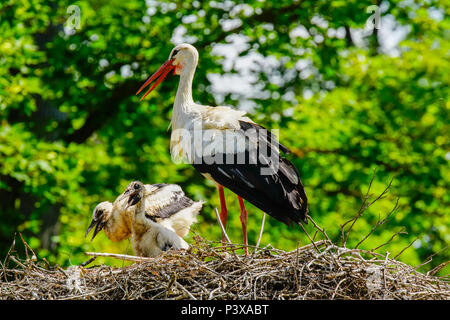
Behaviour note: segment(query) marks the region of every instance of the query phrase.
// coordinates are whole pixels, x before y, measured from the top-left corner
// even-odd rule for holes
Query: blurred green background
[[[137,179],[147,183],[179,183],[190,197],[208,201],[192,232],[208,240],[218,241],[221,233],[212,210],[220,204],[215,187],[188,165],[172,163],[169,152],[169,124],[178,77],[170,77],[142,103],[134,94],[143,81],[165,61],[175,44],[189,42],[198,48],[200,59],[193,87],[194,101],[211,105],[230,105],[249,112],[250,118],[268,128],[279,129],[279,140],[294,151],[289,156],[300,172],[309,200],[311,215],[336,242],[340,239],[339,226],[357,213],[375,170],[371,192],[375,197],[394,179],[390,192],[366,211],[353,228],[347,244],[351,248],[368,233],[376,222],[390,212],[399,197],[399,207],[389,223],[380,227],[359,247],[370,250],[386,242],[404,227],[407,234],[400,234],[376,252],[390,252],[392,257],[417,239],[398,259],[416,266],[435,253],[432,261],[420,270],[428,271],[449,259],[450,219],[449,72],[449,1],[363,1],[359,0],[261,1],[179,1],[107,0],[77,1],[7,0],[0,3],[0,258],[4,260],[16,233],[20,232],[37,254],[50,262],[66,266],[86,261],[85,251],[133,253],[129,242],[111,243],[102,232],[93,242],[83,237],[96,204],[105,200],[113,201],[129,182]],[[290,228],[268,216],[262,243],[290,251],[309,242],[300,228]],[[233,242],[241,242],[238,201],[235,196],[226,191],[229,208],[228,232]],[[249,244],[256,242],[262,216],[258,209],[249,205]],[[123,264],[114,260],[100,260],[112,265]],[[20,250],[20,238],[16,235],[16,250]]]

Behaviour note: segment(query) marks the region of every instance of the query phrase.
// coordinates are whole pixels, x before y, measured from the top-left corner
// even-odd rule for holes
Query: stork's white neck
[[[194,104],[192,96],[192,85],[193,79],[195,72],[196,66],[196,62],[191,64],[186,64],[183,68],[180,75],[180,79],[177,92],[174,103],[174,108],[173,113],[180,113],[180,112],[184,113],[190,111],[190,107]]]

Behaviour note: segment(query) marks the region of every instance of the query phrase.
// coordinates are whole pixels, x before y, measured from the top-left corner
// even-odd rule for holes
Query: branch
[[[222,233],[225,237],[226,241],[227,239],[228,244],[232,244],[230,240],[222,223],[220,219],[219,214],[217,208],[215,208],[215,211],[216,217],[222,231]]]
[[[265,221],[266,214],[264,212],[263,214],[260,230],[256,245],[256,247],[259,247],[263,232]]]
[[[340,227],[342,236],[342,246],[345,247],[347,242],[348,236],[349,233],[356,221],[363,213],[366,208],[364,206],[369,197],[369,193],[373,182],[376,175],[376,168],[375,168],[371,179],[369,185],[368,189],[363,199],[363,201],[359,210],[356,216],[346,222],[342,225]],[[349,222],[353,221],[352,225],[350,227],[347,232],[347,236],[345,236],[345,232],[344,228]]]
[[[99,257],[108,257],[123,260],[139,262],[151,261],[155,261],[155,259],[150,257],[142,257],[127,255],[122,254],[106,253],[86,252],[85,251],[85,255],[90,256]]]
[[[357,249],[359,245],[367,239],[379,226],[389,221],[390,216],[398,209],[398,205],[399,199],[398,197],[397,199],[393,209],[389,212],[383,220],[378,219],[377,223],[375,225],[367,235],[361,240],[358,243],[355,247],[355,249]]]
[[[413,240],[410,244],[401,250],[397,255],[393,257],[393,260],[397,260],[398,257],[406,250],[413,245],[414,242],[420,238],[418,236],[417,238]]]
[[[392,178],[388,185],[385,189],[379,196],[369,203],[365,205],[369,197],[369,192],[373,181],[375,176],[375,170],[369,186],[368,190],[358,213],[351,219],[345,223],[341,227],[341,229],[343,240],[342,244],[345,248],[349,235],[350,231],[353,227],[358,219],[363,215],[364,211],[368,209],[371,206],[377,201],[383,198],[383,197],[388,191],[392,185],[394,178]],[[398,203],[399,199],[397,199],[397,202],[393,210],[386,217],[381,224],[385,223],[387,218],[398,208]],[[353,222],[348,229],[346,236],[344,228],[349,222]],[[378,223],[380,222],[379,220],[374,228],[378,227]],[[372,229],[370,235],[375,229]],[[362,243],[367,237],[361,241]]]
[[[429,271],[428,271],[426,275],[428,276],[429,275],[434,276],[436,273],[449,264],[450,264],[450,261],[448,261],[441,263],[441,264]]]
[[[421,267],[431,262],[434,256],[441,253],[441,252],[446,250],[450,247],[449,246],[445,246],[445,247],[432,254],[426,258],[424,262],[416,266],[414,269],[417,270]]]
[[[375,251],[384,246],[390,243],[394,238],[396,236],[400,234],[406,234],[408,233],[404,230],[407,228],[403,227],[401,227],[403,228],[399,231],[393,234],[389,240],[385,243],[380,245],[375,248],[371,249],[371,251]]]

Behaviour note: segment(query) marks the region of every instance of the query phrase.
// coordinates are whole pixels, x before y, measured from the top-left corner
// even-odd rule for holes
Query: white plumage
[[[185,237],[188,233],[192,224],[197,222],[197,216],[202,208],[204,201],[199,201],[195,202],[186,196],[181,187],[175,184],[156,184],[154,185],[145,185],[145,206],[147,215],[154,217],[155,221],[162,226],[173,231],[181,237]]]
[[[197,221],[197,216],[201,209],[204,202],[202,201],[195,202],[186,197],[181,187],[175,184],[145,184],[145,205],[148,215],[154,217],[155,222],[179,235],[181,237],[185,237],[188,233],[192,224]],[[93,239],[102,228],[110,241],[119,241],[128,238],[132,235],[132,227],[134,216],[134,208],[129,207],[127,202],[131,183],[124,192],[115,199],[114,203],[106,201],[99,203],[94,210],[91,223],[85,235],[95,226],[92,238]]]
[[[144,191],[144,186],[140,181],[135,181],[130,184],[129,188],[131,191],[128,196],[127,201],[131,209],[134,209],[134,217],[132,227],[132,242],[134,251],[138,256],[151,257],[157,256],[163,252],[172,249],[176,250],[189,248],[189,245],[179,236],[173,231],[154,221],[154,216],[149,215],[146,209],[146,198],[148,197]]]

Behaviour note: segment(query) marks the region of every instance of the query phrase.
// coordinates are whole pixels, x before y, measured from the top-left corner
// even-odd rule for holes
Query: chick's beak
[[[130,195],[128,199],[128,206],[132,206],[138,203],[141,199],[141,197],[138,192],[134,192],[131,194]]]
[[[118,200],[121,201],[127,197],[128,197],[131,191],[131,189],[127,188],[120,196]]]
[[[156,81],[145,94],[140,100],[141,101],[154,89],[159,85],[170,72],[171,70],[175,69],[176,66],[172,64],[175,59],[170,59],[163,64],[141,87],[137,92],[136,95],[140,93],[143,89],[149,85],[155,80],[157,80]]]
[[[91,241],[94,239],[98,232],[102,230],[105,224],[106,223],[100,220],[102,219],[92,219],[92,220],[85,234],[85,238],[87,235],[94,226],[95,226],[95,228],[92,236]]]

